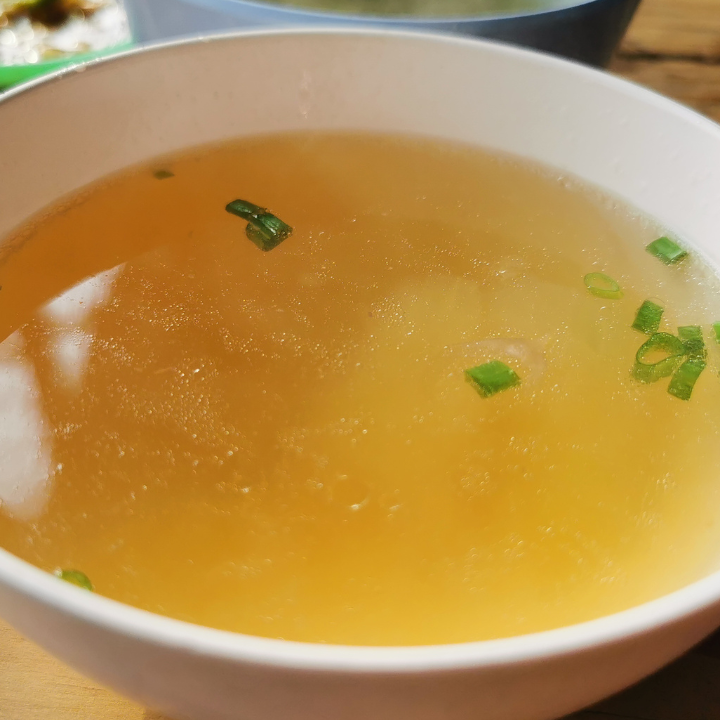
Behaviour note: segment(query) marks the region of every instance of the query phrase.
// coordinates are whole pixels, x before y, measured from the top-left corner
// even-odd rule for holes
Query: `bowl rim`
[[[519,10],[515,12],[490,12],[478,15],[467,15],[463,14],[453,15],[423,16],[394,14],[382,15],[369,13],[364,14],[307,8],[291,5],[282,5],[272,0],[232,0],[235,4],[242,5],[261,11],[270,11],[280,16],[287,15],[290,19],[295,16],[313,21],[332,22],[372,22],[401,27],[413,27],[419,30],[430,26],[499,21],[545,16],[554,13],[570,10],[587,5],[607,3],[612,0],[546,0],[554,5],[548,8]],[[195,4],[205,7],[210,7],[214,0],[192,0]]]
[[[677,590],[628,609],[588,621],[534,633],[496,639],[450,644],[406,646],[366,646],[322,644],[267,638],[211,628],[159,615],[83,590],[65,582],[0,548],[0,585],[78,621],[88,623],[105,630],[167,648],[230,661],[308,671],[398,674],[460,670],[481,667],[504,666],[573,654],[640,635],[681,620],[720,603],[720,569]],[[569,60],[495,41],[416,31],[342,26],[235,31],[174,40],[134,49],[60,70],[11,89],[0,95],[0,106],[53,85],[63,79],[146,56],[157,59],[190,46],[257,39],[275,42],[294,36],[324,37],[379,38],[446,46],[516,58],[563,73],[574,74],[647,103],[712,135],[720,142],[720,125],[687,107],[635,83]]]

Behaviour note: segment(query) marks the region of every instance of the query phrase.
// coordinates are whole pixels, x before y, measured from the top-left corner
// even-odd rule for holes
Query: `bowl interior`
[[[162,154],[237,137],[293,130],[357,130],[413,134],[469,143],[530,158],[578,176],[619,197],[681,234],[716,266],[720,266],[720,203],[720,128],[689,111],[647,91],[592,70],[538,54],[488,43],[401,33],[301,30],[222,37],[211,42],[177,43],[96,64],[85,74],[85,67],[9,95],[0,103],[0,236],[53,201],[106,174]],[[720,577],[698,594],[671,601],[668,611],[682,614],[690,604],[720,596]],[[11,563],[0,553],[0,582],[11,582]],[[27,575],[32,586],[36,575]]]

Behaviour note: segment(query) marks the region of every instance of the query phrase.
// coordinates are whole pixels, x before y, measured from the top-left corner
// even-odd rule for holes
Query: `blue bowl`
[[[234,29],[327,25],[376,27],[454,33],[503,41],[552,53],[599,67],[606,65],[623,34],[640,0],[550,0],[547,9],[503,15],[493,14],[471,17],[377,16],[319,12],[261,2],[251,2],[243,0],[125,0],[134,40],[144,43]]]

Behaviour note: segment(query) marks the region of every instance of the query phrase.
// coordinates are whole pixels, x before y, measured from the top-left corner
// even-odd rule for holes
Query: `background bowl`
[[[100,51],[85,53],[80,53],[60,59],[13,65],[0,65],[0,91],[13,85],[68,67],[86,62],[114,53],[122,52],[131,48],[131,42],[115,46]]]
[[[720,128],[681,106],[621,80],[572,63],[510,47],[454,38],[371,31],[315,31],[239,35],[133,52],[11,91],[0,102],[0,237],[41,208],[103,175],[193,145],[274,131],[344,129],[415,134],[475,144],[531,158],[592,182],[658,219],[718,267],[720,258]],[[161,617],[82,591],[0,550],[0,613],[23,633],[81,671],[136,700],[180,720],[478,720],[546,720],[580,708],[643,677],[689,648],[720,623],[720,571],[663,598],[623,612],[571,627],[501,640],[431,647],[384,648],[325,646],[256,638],[204,628]]]
[[[389,29],[450,32],[507,42],[549,52],[597,66],[605,66],[622,36],[640,0],[546,0],[546,10],[503,14],[491,13],[476,17],[429,18],[415,17],[393,17],[317,12],[262,2],[248,2],[244,0],[125,0],[133,37],[138,42],[153,42],[169,38],[234,29],[303,26],[368,26]]]

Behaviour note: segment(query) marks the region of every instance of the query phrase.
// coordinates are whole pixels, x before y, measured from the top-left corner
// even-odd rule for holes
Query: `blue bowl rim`
[[[613,0],[546,0],[554,6],[537,10],[520,11],[511,13],[487,13],[480,15],[428,16],[361,14],[323,11],[279,4],[270,0],[223,0],[260,11],[269,11],[280,16],[288,16],[288,20],[295,19],[296,22],[317,20],[318,21],[342,23],[379,23],[390,26],[419,28],[442,25],[451,25],[542,17],[557,13],[573,10],[587,5],[608,3]],[[204,7],[215,5],[211,0],[183,0]]]

